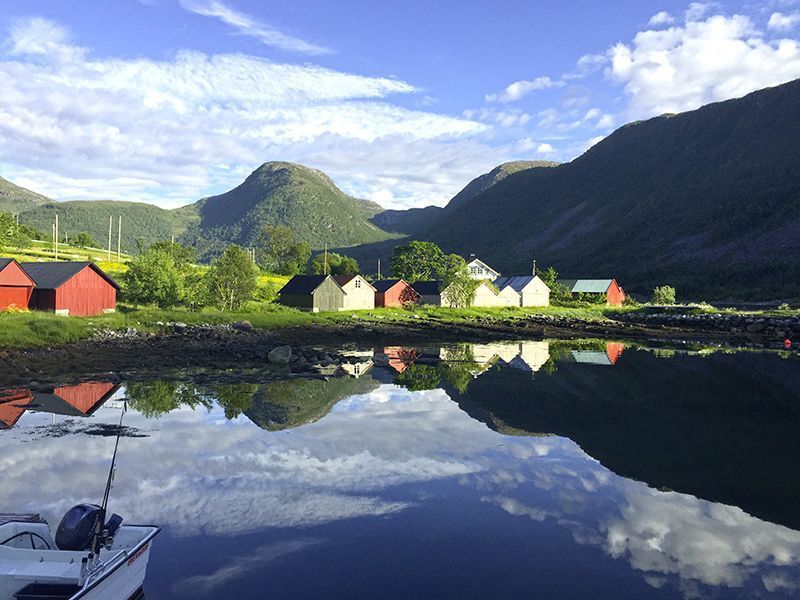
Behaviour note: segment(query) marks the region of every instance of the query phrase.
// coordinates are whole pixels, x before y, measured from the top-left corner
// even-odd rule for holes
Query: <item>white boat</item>
[[[103,525],[105,511],[96,505],[79,505],[70,510],[61,522],[54,538],[48,523],[36,515],[14,515],[0,514],[0,600],[127,600],[140,597],[153,540],[160,530],[157,526],[123,525],[121,517],[114,515]]]

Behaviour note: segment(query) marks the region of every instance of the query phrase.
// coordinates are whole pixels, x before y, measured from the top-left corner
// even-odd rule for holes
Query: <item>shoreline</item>
[[[456,322],[433,318],[383,322],[358,318],[268,329],[255,328],[249,322],[215,325],[164,324],[162,332],[100,330],[93,338],[44,348],[0,348],[0,388],[23,384],[32,386],[82,381],[101,377],[112,381],[157,379],[180,373],[202,377],[207,368],[238,378],[248,372],[264,380],[319,376],[319,367],[343,362],[348,351],[385,346],[427,346],[498,341],[601,339],[671,347],[710,346],[734,349],[785,350],[783,340],[767,334],[766,326],[756,331],[732,332],[686,324],[680,327],[661,323],[645,324],[627,318],[598,320],[564,317],[531,316],[521,319],[482,318],[467,322]],[[270,363],[269,352],[280,346],[292,348],[292,358],[285,364]],[[791,352],[799,352],[800,343],[794,342]]]

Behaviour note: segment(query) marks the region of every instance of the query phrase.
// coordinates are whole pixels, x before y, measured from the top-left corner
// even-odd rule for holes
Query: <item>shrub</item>
[[[674,287],[665,285],[656,287],[653,291],[651,302],[653,304],[668,305],[672,305],[676,304],[676,291]]]

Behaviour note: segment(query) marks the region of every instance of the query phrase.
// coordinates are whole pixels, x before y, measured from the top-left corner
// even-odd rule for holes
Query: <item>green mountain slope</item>
[[[50,199],[42,195],[16,185],[5,179],[0,176],[0,212],[7,212],[15,214],[52,201]]]
[[[401,210],[385,210],[375,215],[371,220],[376,225],[385,230],[410,235],[414,235],[428,230],[442,219],[446,218],[449,212],[461,207],[483,192],[512,174],[529,169],[551,167],[558,166],[559,163],[548,161],[514,161],[501,164],[489,172],[481,175],[470,182],[455,196],[449,202],[446,207],[431,206]]]
[[[554,264],[566,277],[617,277],[629,291],[645,292],[657,283],[671,282],[689,295],[710,297],[784,298],[800,294],[800,105],[800,80],[757,92],[740,99],[709,105],[692,112],[660,117],[624,126],[571,163],[548,169],[531,169],[512,174],[456,209],[422,237],[436,241],[449,251],[478,254],[503,272],[523,271],[534,257],[542,264]]]
[[[145,203],[114,201],[70,201],[55,203],[51,202],[23,212],[20,216],[20,222],[30,225],[44,232],[49,232],[57,214],[59,218],[59,227],[60,235],[73,235],[80,232],[87,232],[104,247],[108,243],[109,217],[113,217],[113,245],[115,250],[118,224],[118,217],[122,216],[122,251],[134,252],[137,248],[137,241],[141,241],[145,246],[157,241],[168,240],[172,235],[179,236],[192,224],[199,220],[192,206],[170,211]]]
[[[265,225],[283,225],[292,229],[298,239],[309,243],[313,249],[322,249],[327,242],[329,247],[340,246],[345,247],[388,239],[392,236],[367,220],[381,209],[376,204],[353,198],[345,194],[322,172],[295,164],[282,162],[270,162],[259,167],[240,185],[227,193],[203,199],[196,204],[200,221],[186,233],[185,239],[200,249],[204,255],[212,255],[220,251],[225,244],[235,242],[244,245],[254,245]]]

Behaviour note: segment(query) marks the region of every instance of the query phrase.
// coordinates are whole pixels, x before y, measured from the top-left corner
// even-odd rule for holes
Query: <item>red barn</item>
[[[42,262],[40,263],[23,263],[22,266],[36,284],[29,305],[33,309],[52,311],[59,315],[92,316],[115,311],[117,292],[120,288],[118,284],[92,262]]]
[[[593,280],[589,279],[565,280],[558,280],[557,283],[563,286],[574,295],[604,295],[608,305],[615,306],[622,306],[626,300],[626,295],[622,287],[617,283],[615,279],[607,279]]]
[[[35,283],[31,277],[27,274],[16,260],[11,258],[0,258],[0,310],[5,310],[10,307],[27,308],[34,288]]]
[[[421,296],[412,287],[412,286],[402,279],[389,279],[373,282],[373,286],[376,290],[375,297],[375,307],[401,307],[405,304],[417,302]]]

